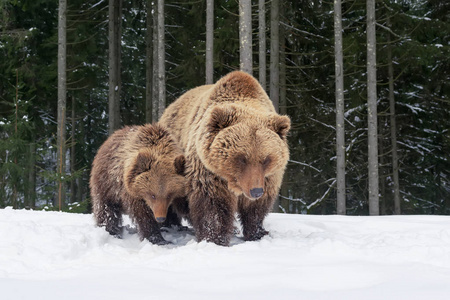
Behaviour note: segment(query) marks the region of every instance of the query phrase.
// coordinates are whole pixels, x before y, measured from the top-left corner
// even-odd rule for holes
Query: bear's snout
[[[157,223],[162,223],[166,220],[168,208],[170,204],[170,201],[164,200],[160,200],[159,201],[160,197],[156,197],[156,199],[152,199],[147,201],[148,206],[149,206],[152,211],[154,216],[154,221],[155,219]],[[166,197],[163,198],[166,199]]]
[[[263,188],[254,188],[250,190],[250,195],[251,197],[256,199],[261,197],[262,196],[264,192]]]

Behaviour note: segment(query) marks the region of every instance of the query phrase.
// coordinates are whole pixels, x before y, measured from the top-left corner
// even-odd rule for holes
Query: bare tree
[[[28,190],[28,199],[27,203],[29,208],[33,209],[35,208],[36,200],[36,135],[34,131],[31,135],[32,135],[32,142],[31,140],[29,151],[30,151],[29,162],[29,166],[28,181],[29,185]]]
[[[283,22],[280,21],[279,32],[280,48],[279,81],[279,114],[287,114],[287,104],[286,75],[286,40],[285,42],[286,34],[285,27],[283,26]],[[280,0],[280,18],[285,15],[285,0]]]
[[[213,84],[213,47],[214,41],[213,43],[214,20],[214,0],[207,0],[206,3],[206,73],[206,84]]]
[[[151,123],[154,121],[158,121],[152,118],[152,113],[153,107],[152,103],[153,87],[153,29],[152,4],[152,0],[146,0],[146,53],[146,82],[145,105],[146,103],[145,113],[146,123]]]
[[[279,22],[280,18],[279,13],[279,0],[272,0],[271,7],[271,15],[270,19],[271,24],[270,43],[270,97],[274,105],[276,111],[279,112],[279,88],[280,84],[279,82],[280,78],[279,73],[280,73],[279,66],[280,57],[279,56]]]
[[[334,22],[335,68],[335,86],[336,108],[336,148],[337,164],[336,169],[337,191],[337,214],[344,215],[346,214],[346,203],[345,180],[345,149],[344,104],[344,88],[343,53],[342,26],[341,0],[334,0]]]
[[[259,81],[262,87],[266,90],[266,21],[265,19],[266,15],[265,0],[259,0],[258,5],[258,16],[259,46]]]
[[[158,96],[159,92],[158,85],[158,65],[159,67],[158,60],[158,17],[157,19],[158,13],[158,4],[153,4],[154,9],[153,12],[153,69],[152,84],[153,88],[152,93],[152,121],[154,122],[158,121],[159,100]]]
[[[158,108],[158,119],[161,117],[165,109],[166,103],[165,104],[166,99],[165,76],[165,45],[164,12],[164,0],[158,0],[157,20],[158,26],[158,77],[157,81],[158,89],[158,99],[159,103]]]
[[[251,0],[239,0],[239,28],[240,50],[240,69],[245,72],[252,74],[252,27],[251,20],[252,22],[251,7]]]
[[[75,138],[76,132],[76,102],[74,97],[70,97],[72,107],[71,112],[71,121],[70,146],[70,173],[72,176],[70,184],[70,203],[76,202],[78,189],[75,176],[73,176],[76,171],[76,142],[75,144],[76,136]]]
[[[110,135],[120,127],[120,99],[121,83],[120,68],[121,46],[121,38],[122,0],[109,0],[109,77],[109,119],[108,126]]]
[[[279,103],[277,111],[281,114],[287,114],[286,84],[286,56],[285,45],[286,47],[285,38],[285,31],[284,27],[280,21],[279,30],[279,45],[280,49],[279,56],[279,75],[278,79]],[[280,195],[278,195],[275,200],[273,212],[280,212],[280,208],[281,202]],[[282,0],[278,0],[280,5],[279,10],[279,18],[285,14],[285,1]],[[281,196],[290,194],[286,184],[282,184],[280,192]]]
[[[19,76],[18,69],[16,69],[16,82],[15,93],[16,91],[15,100],[15,118],[14,135],[17,136],[18,132],[18,117],[19,97]],[[17,209],[19,204],[18,203],[17,183],[18,182],[14,180],[13,187],[12,202],[14,210],[15,209]],[[14,155],[14,165],[18,166],[17,165],[17,157],[18,156]]]
[[[394,72],[393,67],[392,56],[391,37],[389,32],[388,34],[388,43],[387,47],[388,65],[389,92],[390,114],[390,125],[392,160],[393,175],[394,203],[394,213],[399,215],[401,212],[400,198],[399,187],[399,174],[397,146],[397,138],[396,133],[397,129],[396,122],[395,101],[394,90]],[[390,25],[390,21],[388,17],[388,25]]]
[[[65,188],[63,180],[65,175],[65,154],[66,146],[65,148],[66,138],[66,107],[67,85],[66,67],[67,59],[67,55],[66,48],[67,44],[66,33],[67,11],[67,0],[59,0],[58,27],[58,58],[57,62],[58,68],[58,97],[57,130],[57,174],[59,175],[58,186],[58,193],[57,197],[59,210],[61,210],[65,200]]]
[[[368,167],[369,189],[369,215],[379,215],[379,179],[378,160],[377,119],[377,109],[376,64],[376,34],[375,27],[376,23],[375,12],[375,0],[367,0],[367,73],[368,113]]]

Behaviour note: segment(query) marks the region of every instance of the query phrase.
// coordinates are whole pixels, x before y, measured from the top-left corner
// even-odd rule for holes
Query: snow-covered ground
[[[350,300],[373,299],[394,300],[434,299],[450,299],[450,216],[393,216],[371,217],[327,216],[271,214],[265,219],[265,226],[271,233],[258,242],[245,242],[239,237],[233,238],[231,247],[221,247],[205,242],[197,243],[191,232],[170,230],[163,235],[174,244],[166,246],[158,246],[139,240],[138,235],[127,235],[121,240],[109,236],[104,229],[95,227],[92,216],[54,212],[18,211],[6,208],[0,211],[0,299],[184,299],[279,299],[343,299]]]

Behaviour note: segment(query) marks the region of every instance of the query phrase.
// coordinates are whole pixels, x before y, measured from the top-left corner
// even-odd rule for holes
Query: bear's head
[[[168,209],[173,200],[177,198],[185,197],[187,193],[187,181],[184,176],[185,158],[183,154],[171,159],[168,157],[158,159],[151,151],[145,150],[141,150],[134,159],[128,172],[126,172],[125,185],[127,190],[130,195],[136,198],[143,199],[151,209],[157,222],[161,223],[165,221]]]
[[[265,179],[275,174],[283,173],[289,157],[289,153],[286,136],[290,128],[290,117],[279,115],[275,113],[261,114],[256,110],[232,104],[215,106],[211,111],[208,119],[204,121],[206,125],[206,130],[200,138],[198,145],[202,149],[197,149],[197,153],[203,153],[199,156],[207,168],[227,181],[229,189],[237,196],[244,194],[249,199],[258,199],[265,193]]]

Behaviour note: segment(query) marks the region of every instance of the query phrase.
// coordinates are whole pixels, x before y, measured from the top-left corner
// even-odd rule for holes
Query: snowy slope
[[[141,242],[136,235],[127,235],[122,241],[109,236],[104,229],[95,227],[92,215],[85,215],[50,212],[16,211],[8,208],[0,211],[0,299],[191,299],[355,299],[434,299],[450,299],[450,217],[438,216],[411,216],[355,217],[270,214],[264,222],[271,235],[257,242],[244,242],[236,236],[230,248],[203,242],[197,244],[191,232],[168,232],[163,235],[174,244],[167,246],[155,246],[146,241]]]

